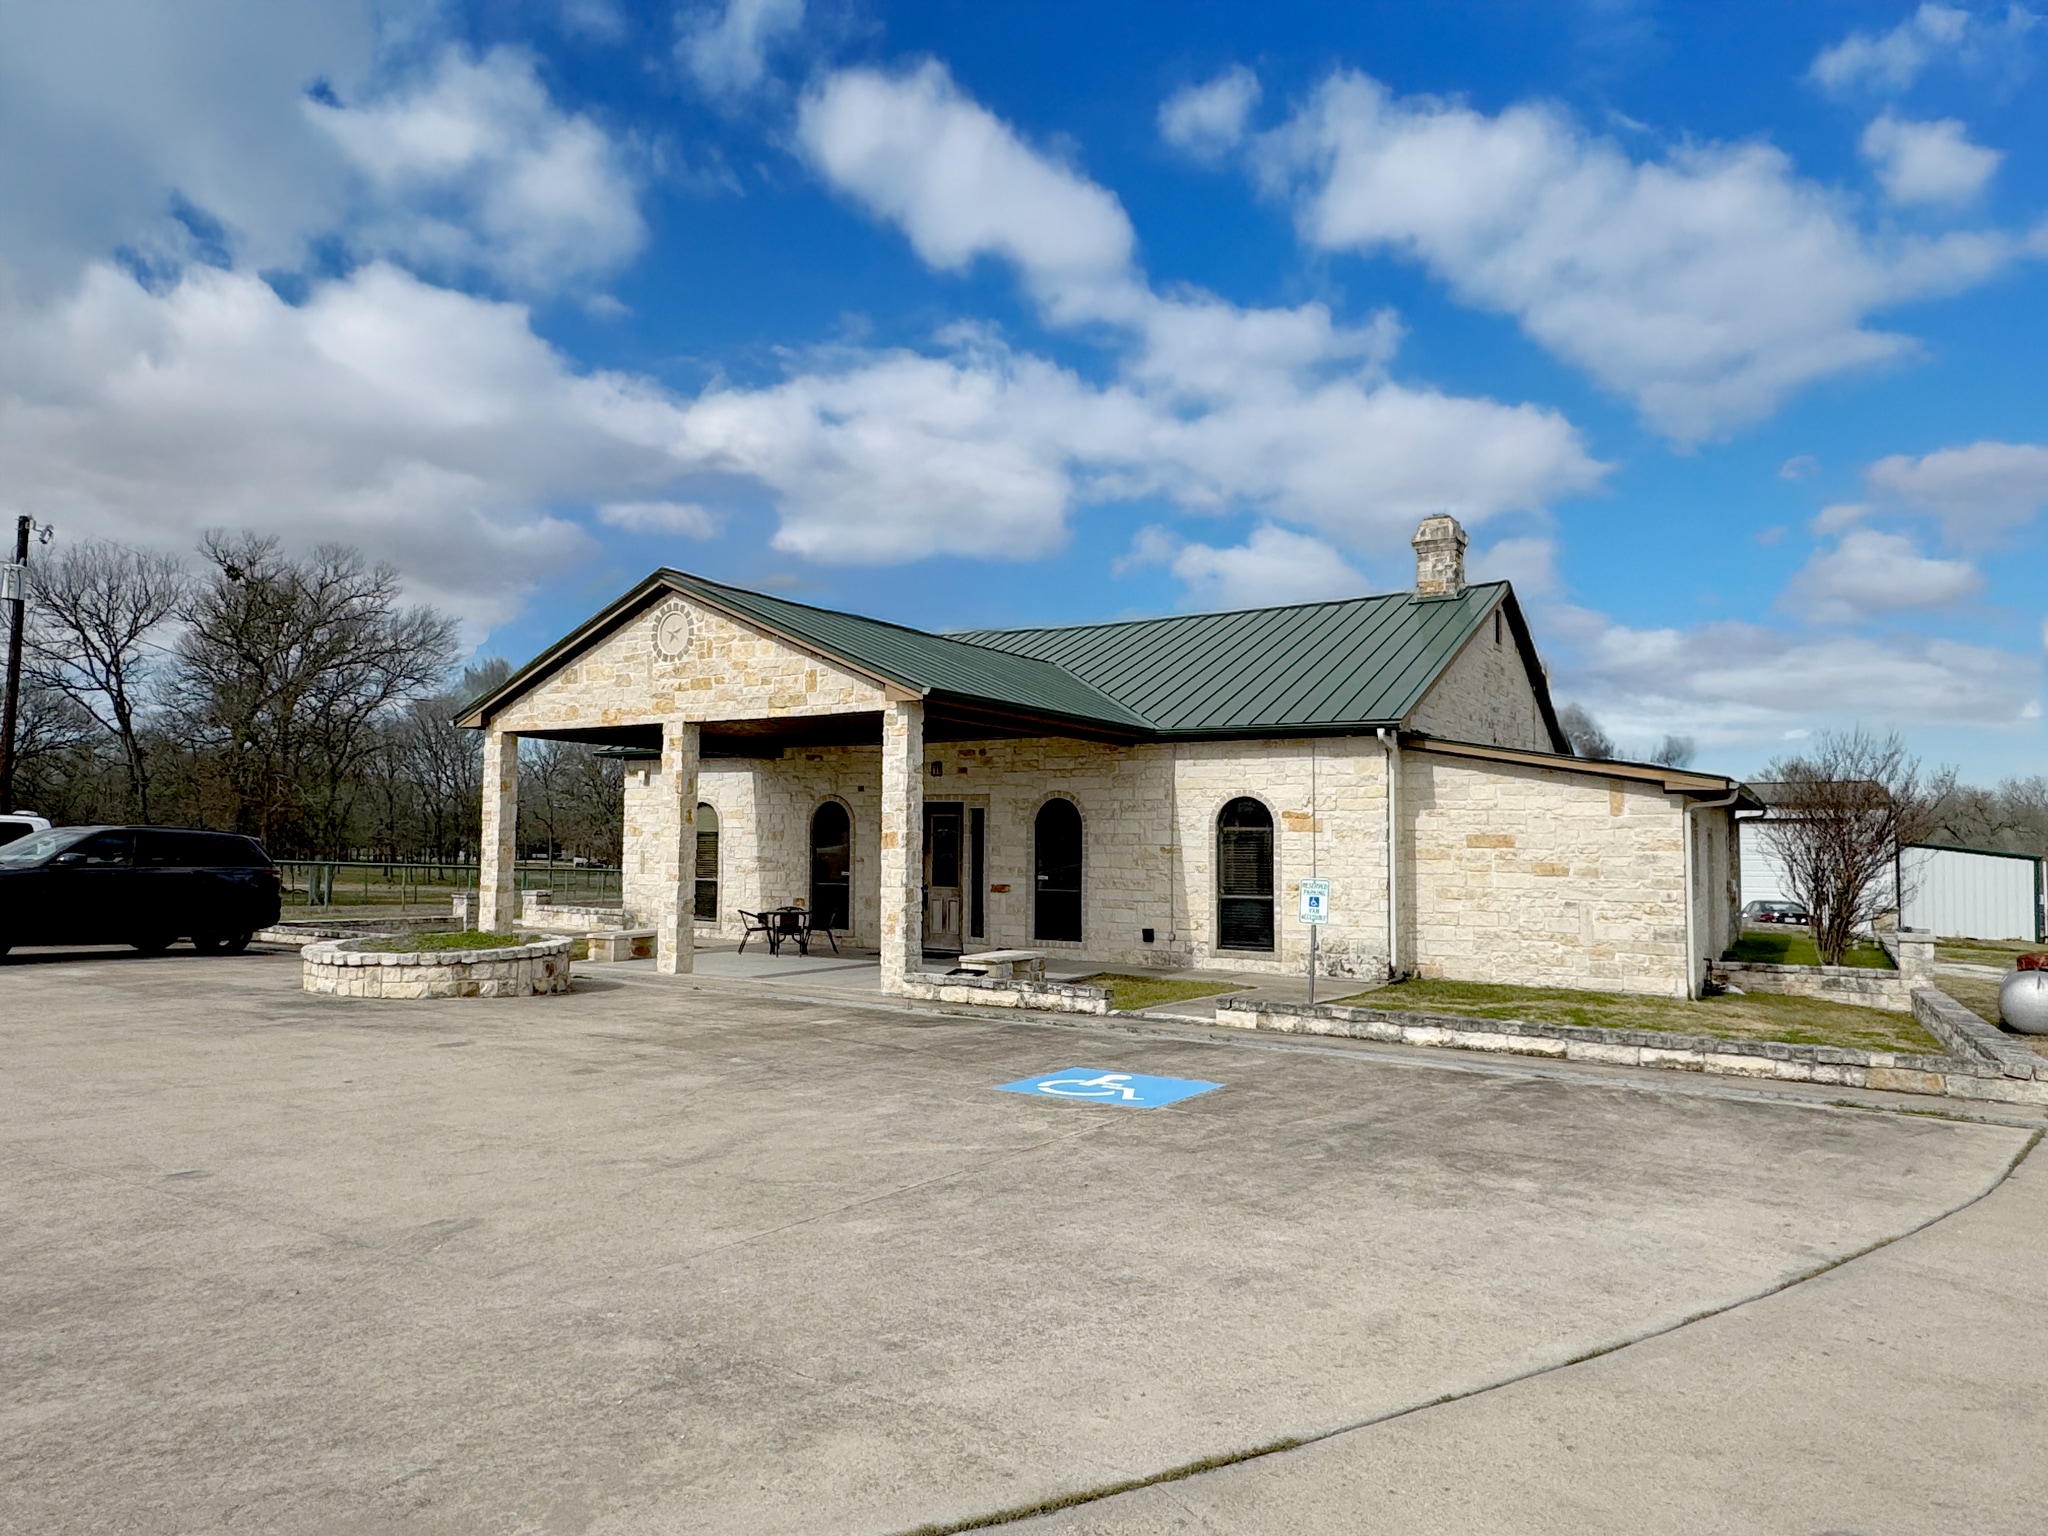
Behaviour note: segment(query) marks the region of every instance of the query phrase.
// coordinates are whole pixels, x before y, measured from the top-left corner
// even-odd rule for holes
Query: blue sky
[[[187,550],[213,524],[353,542],[399,566],[415,594],[462,614],[481,653],[525,658],[658,564],[932,627],[1055,622],[1333,596],[1407,585],[1414,523],[1440,509],[1465,521],[1475,572],[1514,579],[1563,699],[1584,702],[1627,750],[1691,734],[1702,765],[1745,774],[1820,728],[1888,726],[1975,779],[2041,771],[2048,367],[2048,23],[2022,7],[1925,4],[893,5],[834,0],[353,5],[344,0],[77,0],[0,10],[0,502],[81,533]]]

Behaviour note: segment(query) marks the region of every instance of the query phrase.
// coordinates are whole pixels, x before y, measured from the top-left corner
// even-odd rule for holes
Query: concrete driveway
[[[1895,1267],[1963,1223],[2004,1220],[2038,1244],[2045,1202],[2030,1169],[1986,1198],[2029,1143],[2028,1131],[1511,1066],[1478,1071],[1376,1055],[918,1013],[614,970],[557,999],[380,1004],[300,994],[295,956],[171,956],[24,959],[0,969],[0,1528],[53,1532],[890,1532],[940,1528],[1461,1398],[1395,1422],[1053,1516],[1046,1531],[1649,1530],[1621,1492],[1573,1505],[1568,1523],[1511,1519],[1516,1496],[1553,1508],[1569,1434],[1613,1447],[1647,1424],[1678,1464],[1730,1443],[1757,1477],[1871,1481],[1901,1532],[1942,1523],[1900,1469],[1986,1434],[2043,1444],[2039,1306],[1940,1282]],[[1832,1349],[1852,1379],[1861,1353],[1896,1367],[1956,1316],[1992,1338],[1924,1401],[1947,1412],[2001,1356],[2031,1387],[1985,1382],[1977,1418],[1937,1434],[1871,1436],[1879,1466],[1807,1461],[1781,1436],[1742,1441],[1745,1381],[1798,1395],[1786,1359]],[[1223,1082],[1222,1090],[1139,1111],[997,1093],[994,1085],[1072,1065]],[[2040,1458],[1985,1457],[1978,1531],[2041,1529],[1998,1521],[2048,1492]],[[1932,1230],[1754,1305],[1665,1334],[1936,1220]],[[1838,1411],[1893,1427],[1913,1409],[1836,1386]],[[1596,1484],[1661,1464],[1612,1453],[1583,1462]],[[1586,1378],[1608,1383],[1592,1399],[1553,1395]]]

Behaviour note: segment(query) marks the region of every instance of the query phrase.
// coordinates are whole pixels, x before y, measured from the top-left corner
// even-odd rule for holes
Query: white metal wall
[[[1900,868],[1906,891],[1903,926],[1931,931],[1941,936],[2033,941],[2041,937],[2040,860],[1950,848],[1915,846],[1901,849]]]
[[[1745,905],[1755,901],[1799,901],[1786,878],[1783,862],[1770,846],[1762,830],[1764,818],[1738,819],[1740,851],[1741,902]],[[1891,883],[1892,875],[1889,871],[1882,877],[1887,887]],[[1907,926],[1921,926],[1909,921]]]
[[[1755,901],[1791,901],[1796,899],[1788,886],[1782,861],[1767,844],[1757,820],[1738,820],[1740,852],[1740,895],[1743,905]]]

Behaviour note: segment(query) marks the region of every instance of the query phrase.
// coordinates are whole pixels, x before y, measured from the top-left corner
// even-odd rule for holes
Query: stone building
[[[885,989],[960,952],[1024,946],[1113,966],[1300,972],[1309,952],[1295,897],[1305,876],[1329,881],[1331,916],[1318,946],[1324,973],[1372,979],[1397,974],[1687,996],[1732,937],[1740,897],[1731,816],[1756,801],[1735,781],[1661,766],[1575,759],[1560,731],[1530,634],[1508,583],[1465,583],[1463,530],[1447,516],[1419,527],[1415,590],[1352,600],[1087,626],[937,635],[746,591],[671,570],[658,571],[473,705],[461,723],[486,733],[481,926],[510,926],[518,736],[599,743],[626,757],[624,902],[631,921],[656,928],[659,969],[689,971],[696,942],[738,938],[741,912],[799,904],[854,943],[879,950]]]

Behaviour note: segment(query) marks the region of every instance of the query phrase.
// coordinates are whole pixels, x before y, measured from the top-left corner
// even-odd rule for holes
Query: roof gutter
[[[1398,730],[1382,727],[1376,732],[1386,757],[1386,814],[1385,841],[1387,865],[1387,934],[1386,938],[1388,981],[1396,981],[1403,974],[1399,963],[1400,897],[1398,854],[1399,802],[1399,786],[1402,768]]]

